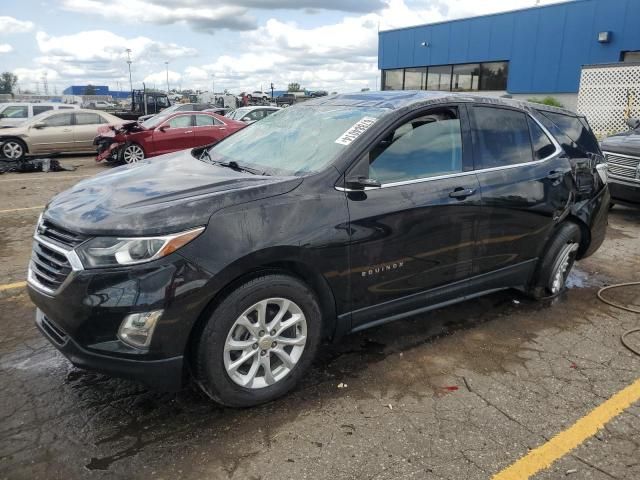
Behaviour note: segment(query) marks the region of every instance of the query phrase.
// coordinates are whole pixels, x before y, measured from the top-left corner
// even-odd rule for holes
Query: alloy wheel
[[[23,146],[19,142],[13,141],[8,141],[3,144],[2,149],[3,154],[5,158],[16,160],[22,158],[24,151]]]
[[[144,159],[144,152],[140,146],[132,144],[126,147],[123,153],[123,159],[125,163],[129,164],[138,162]]]
[[[554,265],[550,288],[552,294],[557,295],[561,291],[565,284],[571,266],[573,261],[573,254],[578,248],[578,244],[570,242],[565,245],[559,253]]]
[[[307,323],[306,318],[300,307],[292,301],[284,298],[269,298],[256,303],[247,309],[236,319],[226,338],[223,355],[225,369],[230,379],[236,384],[249,389],[259,389],[273,385],[288,376],[300,359],[304,351],[307,339]]]

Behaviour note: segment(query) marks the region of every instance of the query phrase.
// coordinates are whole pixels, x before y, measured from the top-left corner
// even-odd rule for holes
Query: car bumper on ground
[[[28,291],[33,302],[37,307],[36,324],[45,337],[76,366],[138,381],[162,390],[176,390],[182,386],[186,377],[184,357],[192,327],[209,301],[203,287],[212,277],[177,254],[172,254],[164,259],[125,269],[98,269],[73,272],[60,289],[53,294],[42,290],[30,279]],[[162,313],[153,331],[149,347],[137,348],[126,343],[119,338],[118,331],[127,315],[162,310]]]
[[[640,206],[640,182],[620,180],[615,178],[609,177],[609,188],[611,193],[612,203],[617,203],[634,206]]]

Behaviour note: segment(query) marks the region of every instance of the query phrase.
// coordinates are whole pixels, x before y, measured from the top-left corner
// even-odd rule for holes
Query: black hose
[[[625,283],[608,286],[600,289],[597,293],[597,297],[603,302],[609,305],[629,312],[636,313],[640,313],[640,309],[636,309],[623,305],[611,301],[606,299],[602,295],[602,293],[610,289],[618,288],[623,287],[640,285],[640,282],[628,282],[630,283]],[[640,328],[634,328],[624,333],[621,337],[621,342],[623,346],[635,354],[640,356],[640,351],[639,351],[633,347],[627,342],[626,337],[634,333],[640,332]]]

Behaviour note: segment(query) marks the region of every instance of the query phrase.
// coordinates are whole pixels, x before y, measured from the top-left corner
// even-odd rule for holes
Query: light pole
[[[131,92],[133,92],[132,82],[131,65],[132,63],[130,55],[132,50],[128,48],[126,49],[127,57],[127,62],[129,71],[130,87]]]
[[[167,94],[169,94],[169,72],[168,68],[169,62],[167,61],[165,61],[166,69],[166,78],[167,90]]]
[[[212,80],[212,94],[215,95],[215,74],[211,74]]]

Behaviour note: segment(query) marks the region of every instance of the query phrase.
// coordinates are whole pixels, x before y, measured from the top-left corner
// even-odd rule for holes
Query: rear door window
[[[173,118],[169,120],[168,125],[172,128],[184,128],[192,126],[192,115],[182,115]]]
[[[75,114],[76,118],[76,125],[92,125],[106,123],[106,122],[100,115],[93,113],[87,113],[84,112]]]
[[[516,165],[531,162],[533,158],[527,116],[524,112],[507,109],[490,107],[474,107],[470,109],[473,126],[472,133],[475,156],[475,169],[482,169]]]
[[[218,125],[222,122],[217,121],[214,117],[207,115],[195,115],[196,122],[196,126],[209,126]]]
[[[538,124],[529,116],[528,119],[532,142],[534,159],[537,160],[542,160],[547,158],[554,154],[556,150],[556,147],[548,136]]]
[[[34,116],[37,115],[46,111],[53,110],[53,107],[51,106],[34,105],[32,108],[33,108],[33,114]]]

